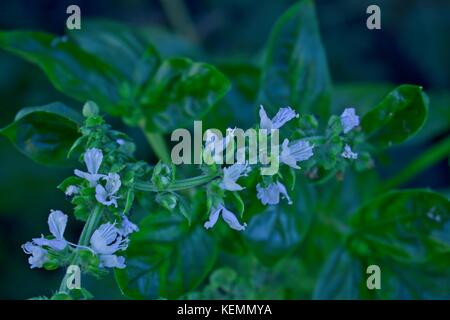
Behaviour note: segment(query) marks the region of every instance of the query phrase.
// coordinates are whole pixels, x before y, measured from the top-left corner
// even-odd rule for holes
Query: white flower
[[[79,170],[78,169],[74,170],[74,174],[89,181],[91,187],[96,186],[99,179],[105,176],[98,173],[100,167],[103,160],[103,155],[101,150],[94,148],[90,148],[92,149],[87,150],[84,155],[84,159],[88,172],[84,172]]]
[[[290,107],[280,108],[275,117],[271,120],[269,119],[265,110],[261,104],[259,113],[260,117],[260,128],[266,129],[270,132],[271,129],[278,129],[282,127],[287,122],[294,118],[298,118],[300,116]]]
[[[56,239],[46,239],[42,234],[41,238],[33,238],[33,243],[39,246],[47,246],[53,249],[58,251],[62,250],[66,247],[67,243],[63,236],[67,223],[68,216],[61,211],[57,210],[56,211],[52,210],[48,217],[48,221],[49,229],[51,233]]]
[[[246,176],[248,172],[248,164],[247,162],[244,164],[236,163],[230,166],[223,169],[224,174],[222,182],[219,185],[222,189],[230,191],[238,191],[244,189],[244,188],[235,182],[242,176]]]
[[[134,232],[140,231],[139,230],[138,226],[130,221],[127,217],[128,216],[123,215],[122,218],[122,222],[120,227],[118,231],[120,232],[118,233],[124,237],[125,237]]]
[[[212,228],[216,223],[221,212],[223,220],[229,225],[230,229],[231,228],[238,231],[242,231],[246,229],[247,224],[245,223],[241,225],[235,215],[224,207],[221,203],[216,207],[211,209],[211,212],[209,217],[209,221],[205,222],[204,227],[207,229]]]
[[[110,255],[120,250],[125,250],[128,245],[128,239],[121,236],[118,229],[115,226],[115,224],[108,223],[102,224],[92,235],[90,241],[91,246],[92,250],[98,254],[105,255]]]
[[[80,192],[80,188],[76,186],[72,185],[70,185],[66,188],[65,195],[69,197],[70,197],[79,193]]]
[[[29,264],[30,264],[30,268],[41,268],[43,265],[47,260],[47,250],[46,250],[39,246],[34,244],[31,242],[26,242],[22,247],[23,251],[27,254],[31,254],[31,255],[28,260]]]
[[[353,152],[351,148],[347,143],[344,148],[344,150],[341,155],[343,157],[349,159],[356,159],[358,158],[358,154]]]
[[[280,199],[280,193],[283,198],[287,199],[288,203],[293,204],[289,196],[285,187],[281,182],[275,182],[270,184],[265,188],[258,184],[256,185],[257,191],[257,198],[260,199],[261,203],[265,205],[275,205],[279,203]]]
[[[90,241],[91,247],[94,252],[99,256],[100,263],[100,267],[109,268],[125,268],[125,258],[114,254],[115,253],[120,250],[126,250],[129,241],[128,238],[122,238],[119,231],[114,224],[109,223],[105,223],[100,226],[92,235]]]
[[[110,173],[102,179],[106,180],[106,185],[102,186],[101,184],[97,184],[95,198],[96,196],[97,201],[107,206],[113,205],[117,208],[117,199],[120,198],[114,195],[119,191],[121,186],[121,182],[120,177],[117,173]]]
[[[293,168],[297,169],[301,168],[295,163],[298,161],[304,161],[308,159],[313,155],[313,150],[312,152],[314,146],[307,141],[299,140],[289,143],[289,139],[285,139],[282,144],[282,149],[280,159],[281,162],[286,164]]]
[[[208,155],[212,155],[214,162],[218,164],[223,163],[223,158],[227,147],[231,140],[234,136],[234,129],[228,128],[227,133],[225,139],[221,138],[215,133],[211,130],[206,130],[206,135],[204,153]]]
[[[100,255],[99,258],[100,262],[99,266],[105,268],[117,268],[122,269],[126,267],[125,263],[125,259],[123,256],[111,255]]]
[[[343,112],[340,117],[341,123],[343,130],[344,134],[348,132],[359,125],[359,118],[360,117],[355,114],[355,109],[353,108],[346,108]]]

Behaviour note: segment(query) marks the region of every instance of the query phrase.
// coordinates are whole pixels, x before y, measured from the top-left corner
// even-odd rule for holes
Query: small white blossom
[[[119,145],[123,145],[127,142],[123,139],[120,139],[120,138],[116,140],[116,143]]]
[[[43,265],[47,260],[47,250],[39,246],[34,244],[31,242],[26,242],[22,247],[23,251],[27,254],[31,254],[31,255],[28,259],[29,265],[30,263],[30,268],[41,268]]]
[[[359,125],[360,121],[359,120],[359,116],[356,115],[355,110],[354,108],[346,108],[343,112],[340,117],[341,123],[343,130],[344,134],[348,132]]]
[[[219,185],[222,189],[230,191],[238,191],[244,189],[244,188],[235,182],[242,176],[246,176],[248,172],[248,163],[243,164],[237,163],[236,163],[232,165],[223,169],[224,174],[222,182]]]
[[[344,150],[341,155],[343,157],[349,159],[356,159],[358,158],[358,154],[353,152],[351,148],[347,143],[344,148]]]
[[[96,186],[99,179],[105,176],[98,173],[100,167],[103,160],[103,155],[100,149],[93,148],[86,151],[84,155],[84,159],[88,172],[84,172],[79,170],[78,169],[74,170],[74,174],[89,181],[91,187]]]
[[[109,223],[102,224],[92,235],[90,241],[91,247],[96,253],[109,255],[114,253],[120,250],[125,250],[128,245],[128,239],[121,236],[119,231],[114,224],[107,222]]]
[[[275,205],[279,203],[280,199],[280,195],[287,200],[289,204],[293,204],[289,196],[285,187],[281,182],[275,182],[270,184],[265,188],[258,184],[256,185],[257,191],[257,198],[260,199],[261,203],[265,205]]]
[[[100,267],[115,268],[125,268],[125,258],[113,254],[120,250],[126,250],[129,241],[128,238],[123,238],[120,234],[119,230],[115,226],[114,224],[109,223],[105,223],[100,226],[92,235],[90,241],[91,247],[94,252],[99,255],[100,263]]]
[[[280,159],[281,162],[286,164],[293,168],[297,169],[301,168],[297,165],[297,161],[304,161],[310,158],[313,154],[313,146],[307,141],[299,140],[289,143],[289,139],[285,139],[282,144],[282,147]]]
[[[234,136],[234,129],[228,128],[226,133],[225,139],[221,138],[215,133],[211,130],[207,130],[206,133],[204,152],[207,156],[211,155],[215,163],[223,163],[223,158],[227,147],[231,140]]]
[[[205,222],[204,226],[207,230],[208,229],[212,228],[216,223],[220,214],[222,214],[222,218],[229,226],[231,228],[238,231],[244,231],[247,225],[245,222],[242,226],[239,222],[236,216],[232,212],[228,210],[221,204],[220,204],[216,207],[211,209],[211,212],[209,217],[209,221]]]
[[[121,182],[120,177],[117,173],[110,173],[102,179],[106,180],[106,185],[102,186],[101,184],[97,184],[95,198],[96,196],[97,201],[107,206],[113,205],[117,208],[117,199],[120,198],[114,195],[119,191],[121,186]]]
[[[118,231],[120,232],[118,233],[124,237],[125,237],[134,232],[140,231],[139,230],[138,226],[130,221],[127,217],[128,216],[123,215],[122,218],[122,222],[120,227]]]
[[[56,238],[52,239],[46,239],[42,234],[41,238],[33,238],[33,243],[39,246],[47,246],[53,249],[58,251],[62,250],[66,247],[67,243],[63,235],[67,224],[68,216],[61,211],[57,210],[52,210],[48,218],[48,223],[51,234]]]
[[[80,192],[80,188],[76,186],[72,185],[70,185],[66,188],[65,195],[69,197],[70,197],[79,193]]]
[[[282,127],[287,122],[294,118],[298,118],[300,116],[290,107],[280,108],[279,110],[272,120],[268,118],[267,114],[263,106],[261,104],[259,113],[260,117],[260,128],[266,129],[270,132],[271,129],[278,129]]]
[[[112,255],[100,255],[99,258],[100,262],[99,266],[103,268],[117,268],[122,269],[126,267],[125,260],[126,259],[122,256]]]

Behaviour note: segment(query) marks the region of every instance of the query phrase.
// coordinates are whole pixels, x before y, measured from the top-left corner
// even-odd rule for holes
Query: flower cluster
[[[48,219],[48,223],[51,236],[44,237],[43,235],[39,238],[33,238],[31,242],[26,242],[22,247],[25,253],[31,255],[28,260],[31,268],[39,268],[43,267],[45,263],[49,261],[49,253],[61,252],[70,247],[71,250],[65,252],[70,253],[78,248],[89,250],[94,253],[99,257],[100,263],[99,267],[104,268],[125,268],[125,257],[116,255],[117,252],[126,250],[129,242],[128,235],[133,232],[138,231],[138,227],[134,224],[125,216],[122,217],[122,222],[118,228],[115,223],[105,223],[100,225],[98,229],[94,231],[90,239],[90,246],[84,246],[75,244],[68,241],[64,238],[64,234],[69,216],[58,210],[52,210],[49,215]]]
[[[284,164],[291,170],[297,170],[301,169],[299,163],[311,159],[314,154],[315,146],[306,135],[304,138],[290,140],[286,137],[278,148],[282,150],[275,161],[280,164]],[[351,131],[359,126],[359,118],[356,114],[354,108],[346,108],[338,119],[338,117],[330,118],[331,133],[325,137],[326,141],[322,143],[327,149],[329,144],[334,145],[332,149],[339,145],[342,147],[341,141],[349,141],[351,138],[340,136],[341,134],[348,135]],[[256,184],[256,195],[263,205],[278,205],[281,199],[285,199],[289,205],[293,203],[280,175],[268,177]],[[236,193],[245,189],[238,182],[239,179],[248,175],[256,166],[250,166],[247,162],[245,163],[236,163],[230,166],[223,168],[221,178],[218,185],[223,192],[232,192],[236,197]],[[216,194],[216,205],[210,206],[209,219],[204,225],[206,229],[212,228],[216,223],[220,215],[223,219],[232,229],[240,231],[245,230],[246,224],[241,224],[238,220],[235,214],[225,207],[223,195]],[[273,130],[282,128],[285,124],[294,119],[301,117],[292,108],[288,107],[281,108],[273,118],[269,118],[262,104],[259,111],[260,119],[259,128],[267,130],[270,134]],[[205,149],[209,150],[215,148],[215,151],[221,153],[228,145],[233,135],[227,134],[226,138],[220,139],[213,133],[207,133],[207,137],[205,145]],[[354,152],[348,143],[345,144],[340,152],[341,158],[353,160],[358,159],[358,153]],[[228,133],[233,133],[235,129],[227,129]],[[245,150],[237,150],[238,153],[241,152],[245,154]],[[337,119],[337,126],[335,126],[334,119]]]
[[[308,140],[298,140],[290,141],[286,137],[281,146],[281,153],[276,161],[286,165],[294,169],[300,169],[298,162],[305,161],[313,156],[313,150],[314,146]],[[259,182],[256,186],[258,200],[265,205],[275,205],[279,203],[281,197],[287,199],[288,203],[292,203],[285,186],[278,179],[274,178],[269,184],[265,185]],[[228,167],[223,168],[223,174],[219,186],[223,191],[236,192],[245,189],[236,182],[241,178],[248,175],[253,168],[246,163],[236,163]],[[270,132],[275,129],[279,129],[292,119],[299,118],[299,115],[290,107],[281,108],[272,119],[269,118],[263,106],[261,104],[259,113],[260,117],[260,122],[259,127]],[[206,229],[212,228],[218,220],[220,214],[224,221],[233,229],[240,231],[245,230],[246,223],[240,224],[235,214],[225,208],[223,198],[220,198],[217,205],[210,208],[209,220],[204,225]],[[231,135],[219,142],[220,151],[224,149],[228,145],[229,141],[227,141]],[[214,139],[208,140],[205,148],[209,148]]]
[[[60,260],[60,265],[64,265],[69,259],[65,259],[78,249],[83,249],[88,250],[94,254],[99,258],[99,268],[125,268],[125,257],[116,254],[127,249],[129,241],[128,236],[132,233],[138,231],[138,227],[128,219],[124,213],[120,215],[120,223],[118,226],[116,222],[107,222],[99,226],[92,234],[89,241],[89,246],[71,243],[64,238],[64,234],[69,216],[58,210],[50,213],[48,219],[48,223],[51,236],[36,238],[29,242],[25,243],[22,247],[25,253],[30,254],[29,261],[31,268],[41,268],[48,262],[51,254],[59,254]],[[103,174],[99,172],[104,158],[102,150],[95,148],[90,148],[84,154],[84,162],[87,168],[87,173],[76,169],[74,175],[87,181],[87,189],[92,188],[96,191],[94,197],[98,203],[97,205],[107,207],[111,206],[118,207],[117,199],[119,199],[118,193],[121,187],[121,179],[119,173],[111,173]],[[71,184],[67,186],[65,192],[66,196],[72,197],[80,194],[85,188],[81,182],[80,185]]]
[[[290,205],[294,202],[289,192],[293,185],[281,172],[270,175],[263,174],[262,170],[271,160],[283,166],[283,170],[294,176],[302,168],[305,176],[313,169],[320,167],[334,169],[345,166],[360,157],[349,145],[357,145],[359,120],[353,108],[345,109],[340,117],[332,116],[324,135],[314,135],[319,129],[313,116],[301,116],[289,107],[282,108],[270,119],[262,105],[259,110],[260,120],[258,128],[268,131],[267,140],[280,151],[271,155],[270,161],[255,164],[251,161],[239,162],[223,167],[216,166],[215,162],[223,163],[222,152],[230,146],[245,155],[249,150],[245,147],[235,147],[231,142],[237,129],[228,129],[225,139],[211,131],[207,131],[203,152],[210,156],[214,162],[200,167],[205,173],[201,176],[177,181],[173,164],[160,162],[152,168],[146,163],[137,161],[133,158],[134,145],[126,135],[110,129],[90,103],[90,112],[83,112],[87,118],[85,124],[80,130],[82,135],[74,144],[70,152],[81,146],[83,151],[80,160],[86,166],[85,170],[74,169],[74,175],[63,181],[59,187],[74,206],[74,214],[77,219],[87,222],[78,243],[71,243],[64,236],[69,216],[58,210],[52,210],[48,217],[49,235],[35,238],[21,246],[28,256],[30,267],[51,269],[72,264],[80,264],[84,271],[102,275],[108,268],[126,268],[124,252],[129,246],[130,234],[139,231],[138,226],[129,220],[127,216],[133,206],[136,191],[156,192],[155,202],[169,211],[179,211],[191,224],[192,210],[188,202],[176,191],[206,185],[208,220],[203,224],[206,229],[213,228],[220,218],[233,230],[244,231],[248,225],[241,221],[244,211],[244,202],[239,194],[251,186],[242,180],[250,175],[254,178],[256,198],[265,206],[277,205],[282,201]],[[294,119],[299,119],[296,131],[280,143],[274,133]],[[263,159],[269,159],[267,148],[258,155]],[[233,213],[228,201],[234,201],[234,207],[241,215]],[[322,159],[334,159],[335,165],[327,165]],[[333,154],[324,157],[324,150]],[[306,133],[309,126],[315,129]]]

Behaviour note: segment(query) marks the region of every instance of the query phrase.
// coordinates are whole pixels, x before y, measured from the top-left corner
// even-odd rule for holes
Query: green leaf
[[[216,261],[218,248],[214,240],[203,227],[199,224],[189,226],[182,214],[170,214],[164,211],[160,213],[153,213],[144,219],[139,225],[140,231],[131,236],[130,246],[127,250],[127,268],[120,270],[116,270],[116,279],[123,293],[130,297],[138,299],[154,299],[162,297],[172,299],[192,290],[205,279]]]
[[[419,131],[424,124],[427,117],[428,107],[428,97],[422,91],[422,87],[411,85],[401,85],[392,91],[373,109],[364,115],[361,122],[362,127],[365,133],[369,134],[369,140],[378,147],[382,148],[403,142]]]
[[[353,257],[343,248],[337,248],[331,255],[325,264],[319,276],[313,295],[313,299],[327,300],[334,299],[344,300],[349,299],[359,299],[359,287],[361,283],[365,283],[362,278],[361,269],[361,263]]]
[[[233,61],[219,62],[218,67],[230,80],[232,84],[231,88],[224,98],[219,101],[208,114],[202,119],[204,127],[211,128],[216,128],[222,131],[226,130],[228,126],[232,123],[238,127],[243,128],[252,127],[256,121],[255,112],[255,101],[258,93],[260,78],[260,69],[252,64],[241,61]]]
[[[243,216],[245,210],[245,206],[244,202],[238,192],[231,192],[232,196],[231,198],[230,198],[241,218]]]
[[[84,51],[65,37],[57,37],[48,33],[13,31],[9,32],[3,31],[0,35],[0,47],[22,57],[28,61],[37,65],[42,69],[55,87],[65,94],[79,101],[93,100],[105,110],[113,115],[119,115],[123,113],[124,101],[119,90],[125,83],[125,79],[114,69],[96,57]]]
[[[22,109],[16,116],[14,122],[2,129],[0,129],[0,133],[6,136],[20,151],[33,160],[39,163],[47,165],[63,165],[67,163],[67,154],[75,140],[79,137],[78,129],[81,122],[81,115],[59,102],[55,102],[47,105],[35,107],[30,107]]]
[[[273,28],[267,46],[263,65],[259,102],[264,104],[270,114],[275,114],[279,108],[289,105],[301,113],[314,113],[326,117],[329,111],[331,83],[324,49],[322,45],[313,0],[301,0],[287,11],[277,22]]]
[[[310,206],[314,196],[311,189],[302,178],[292,195],[293,204],[289,205],[286,200],[280,200],[280,204],[266,206],[260,211],[260,205],[249,209],[250,212],[255,209],[259,211],[248,222],[248,227],[242,234],[251,252],[255,254],[262,262],[268,265],[272,265],[285,256],[295,250],[305,237],[311,225],[313,211]]]
[[[364,256],[389,258],[394,261],[411,264],[416,263],[422,263],[438,254],[450,251],[450,239],[449,235],[450,225],[450,201],[445,197],[432,191],[417,189],[418,190],[391,191],[371,201],[356,211],[352,218],[351,223],[355,230],[352,243],[352,248],[357,254]],[[450,268],[450,262],[446,263]]]
[[[375,290],[376,297],[380,299],[417,299],[421,300],[428,299],[450,299],[450,281],[450,270],[448,266],[448,253],[437,256],[423,263],[417,264],[404,264],[387,260],[375,260],[373,264],[379,264],[381,272],[381,290]]]
[[[62,292],[57,292],[59,293],[55,293],[50,299],[51,300],[73,300],[73,299],[69,294]]]
[[[168,132],[180,127],[191,124],[194,120],[199,120],[212,108],[215,103],[225,95],[230,86],[228,79],[219,71],[213,66],[203,63],[194,62],[188,59],[180,58],[172,58],[164,61],[154,76],[147,85],[140,100],[146,120],[146,130],[150,132]]]
[[[126,78],[133,87],[138,87],[142,85],[152,77],[161,61],[158,53],[151,43],[147,40],[138,32],[123,24],[105,20],[89,20],[83,22],[83,28],[80,30],[69,31],[69,36],[85,51],[101,59],[104,63],[113,67],[120,72],[122,76]]]

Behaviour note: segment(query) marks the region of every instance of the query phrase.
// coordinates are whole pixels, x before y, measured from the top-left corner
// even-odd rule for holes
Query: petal
[[[286,123],[292,119],[298,117],[298,114],[290,107],[286,107],[284,108],[280,108],[280,109],[272,120],[272,129],[278,129],[280,128]]]
[[[96,148],[92,148],[92,149],[87,150],[85,154],[84,155],[84,160],[89,173],[93,174],[97,174],[103,160],[103,155],[101,150]]]
[[[125,237],[134,232],[140,231],[137,225],[133,223],[124,215],[122,217],[122,221],[120,229],[118,230],[121,235]]]
[[[291,156],[297,161],[303,161],[307,160],[311,157],[313,156],[313,147],[315,147],[308,142],[310,141],[299,140],[292,142],[289,146],[290,152],[290,156]]]
[[[121,256],[113,255],[101,255],[99,256],[100,262],[100,266],[106,268],[117,268],[122,269],[126,267],[125,262],[125,258]]]
[[[220,213],[224,206],[220,205],[218,207],[214,208],[211,209],[211,212],[209,217],[209,221],[205,222],[204,227],[207,229],[209,229],[213,227],[216,223],[218,219]]]
[[[359,125],[359,116],[356,115],[355,110],[354,108],[346,108],[343,112],[340,117],[341,123],[343,130],[344,134],[348,132]]]
[[[30,268],[41,268],[43,265],[47,260],[47,250],[44,249],[39,246],[35,245],[31,242],[28,242],[23,245],[22,244],[22,248],[26,254],[31,254],[31,255],[28,259],[29,265],[30,263]]]
[[[79,177],[83,178],[89,181],[91,187],[95,187],[96,186],[99,179],[105,176],[101,174],[92,174],[81,171],[77,169],[75,169],[74,172],[75,175]]]
[[[262,204],[267,205],[274,205],[279,203],[279,193],[276,184],[273,183],[268,186],[264,188],[259,184],[258,183],[256,187],[257,189],[257,197],[261,202]]]
[[[95,196],[98,202],[99,202],[107,206],[108,206],[114,203],[115,201],[117,206],[117,202],[114,200],[116,199],[109,199],[109,196],[106,190],[102,185],[98,184],[96,187],[96,192]]]
[[[272,128],[272,122],[268,117],[266,112],[263,106],[261,104],[259,113],[260,119],[260,128],[262,129],[271,130]]]
[[[236,183],[237,182],[223,180],[219,185],[220,188],[224,190],[233,191],[239,191],[244,189],[243,187]]]
[[[289,204],[292,204],[292,201],[289,196],[285,187],[282,183],[278,181],[276,185],[277,185],[279,191],[284,197],[285,198],[286,198]]]
[[[64,249],[67,245],[67,241],[63,239],[59,240],[60,239],[46,239],[45,237],[41,236],[41,238],[34,238],[32,239],[35,244],[39,246],[46,246],[51,248],[57,251],[60,251]]]
[[[79,193],[80,192],[80,188],[74,185],[70,185],[66,188],[65,195],[69,197],[70,197]]]
[[[223,208],[222,213],[222,217],[223,219],[229,226],[231,228],[238,231],[242,231],[245,230],[246,226],[247,226],[245,222],[242,226],[239,222],[235,215],[230,211],[229,211],[225,208]]]
[[[67,223],[68,216],[63,213],[62,211],[56,210],[52,210],[48,218],[48,223],[50,232],[54,235],[57,240],[60,240],[65,238],[63,236]]]
[[[117,193],[121,186],[121,182],[119,174],[115,173],[109,173],[107,177],[106,178],[106,184],[105,188],[108,193],[110,196],[115,194],[116,193]]]
[[[90,174],[77,169],[75,169],[74,172],[75,175],[82,178],[87,179],[89,179],[86,177],[90,176]]]
[[[110,252],[109,244],[115,240],[117,236],[114,232],[114,229],[110,230],[112,225],[113,224],[107,223],[101,225],[98,229],[94,231],[91,237],[90,242],[92,248],[95,252],[103,254],[109,254]]]
[[[358,154],[353,152],[350,146],[347,144],[346,146],[345,144],[344,150],[341,155],[343,157],[349,159],[356,159],[358,158]]]

